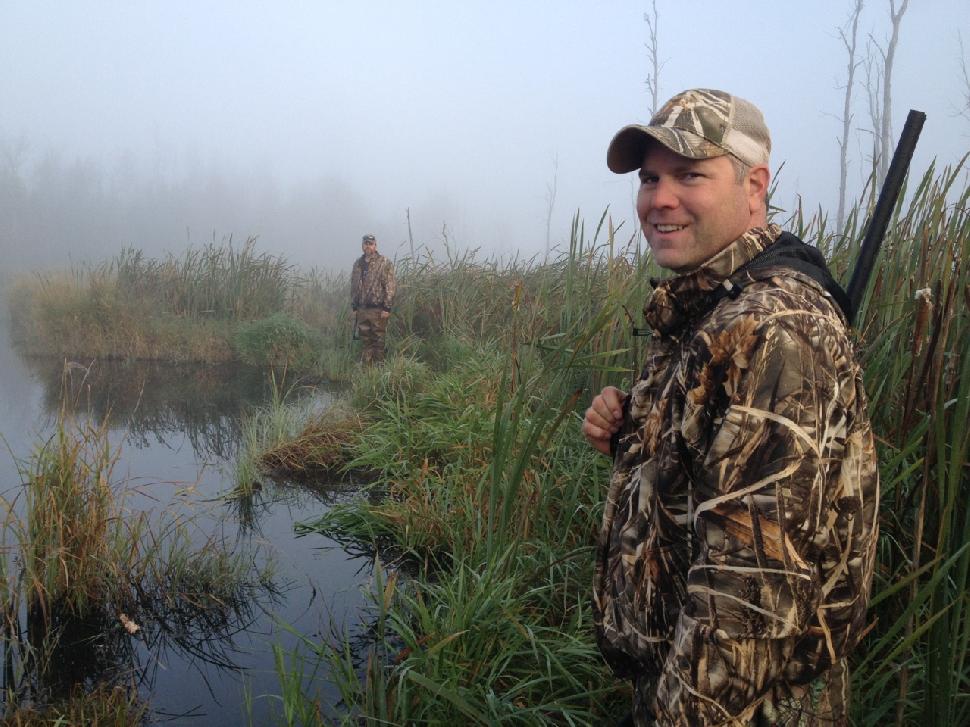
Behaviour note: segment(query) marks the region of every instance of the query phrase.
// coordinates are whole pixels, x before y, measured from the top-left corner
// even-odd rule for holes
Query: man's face
[[[638,218],[659,266],[682,273],[696,267],[723,249],[751,227],[762,223],[763,200],[752,188],[750,178],[738,183],[734,167],[726,156],[703,160],[693,160],[678,155],[658,143],[649,144],[640,172],[640,185],[637,201]]]
[[[376,241],[362,241],[362,250],[365,255],[369,257],[374,255],[377,250],[377,246]]]

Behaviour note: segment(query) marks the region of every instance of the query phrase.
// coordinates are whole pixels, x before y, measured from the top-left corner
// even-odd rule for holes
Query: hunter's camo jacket
[[[396,290],[396,282],[392,262],[380,254],[375,254],[369,261],[365,255],[361,255],[354,263],[351,278],[351,295],[352,309],[365,308],[380,308],[387,311],[391,310]]]
[[[604,656],[619,675],[634,678],[634,716],[640,724],[652,712],[661,725],[846,724],[848,673],[843,659],[863,634],[877,539],[878,471],[861,375],[840,309],[813,279],[791,270],[764,268],[746,274],[749,281],[737,299],[726,298],[712,309],[708,293],[779,237],[779,227],[752,229],[694,272],[665,280],[657,286],[644,311],[654,334],[648,343],[642,376],[631,389],[626,420],[618,441],[598,549],[594,602],[597,636]]]

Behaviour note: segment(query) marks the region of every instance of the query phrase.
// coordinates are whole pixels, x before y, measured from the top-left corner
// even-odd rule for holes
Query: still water
[[[292,524],[317,518],[333,503],[356,495],[354,486],[320,482],[312,487],[266,483],[246,508],[226,503],[223,497],[234,485],[233,470],[243,414],[270,399],[273,390],[265,375],[236,369],[139,363],[70,362],[22,358],[7,345],[0,346],[0,430],[4,443],[0,460],[0,491],[9,502],[22,486],[16,462],[24,462],[48,437],[61,405],[65,377],[77,410],[97,421],[109,422],[111,444],[120,454],[112,480],[126,482],[135,493],[126,503],[129,510],[190,515],[200,543],[215,536],[229,547],[247,549],[257,564],[273,563],[272,586],[253,598],[252,606],[213,632],[169,633],[170,627],[147,628],[130,643],[128,666],[152,709],[152,720],[179,725],[274,724],[280,704],[272,695],[281,691],[273,662],[273,644],[292,650],[303,636],[318,641],[334,633],[355,633],[364,601],[362,590],[371,579],[371,560],[319,535],[295,537]],[[338,698],[322,666],[304,687],[325,705],[334,705]],[[323,408],[332,395],[323,389],[293,389]]]

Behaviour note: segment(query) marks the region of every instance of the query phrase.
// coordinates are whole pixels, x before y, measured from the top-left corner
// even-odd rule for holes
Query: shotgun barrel
[[[869,223],[850,282],[846,291],[850,302],[850,324],[857,314],[870,279],[881,244],[897,201],[927,114],[914,110],[910,110]]]

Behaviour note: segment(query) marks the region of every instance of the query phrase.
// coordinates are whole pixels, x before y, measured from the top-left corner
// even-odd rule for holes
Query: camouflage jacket
[[[781,229],[772,225],[749,231],[695,271],[660,282],[643,310],[654,334],[648,342],[643,373],[631,390],[626,418],[618,441],[598,549],[593,611],[600,649],[616,672],[635,679],[635,718],[652,712],[660,725],[844,724],[847,676],[843,658],[862,635],[874,561],[877,531],[878,473],[861,374],[840,310],[812,277],[771,267],[755,271],[737,299],[726,298],[711,310],[709,291],[777,239]],[[822,674],[829,678],[828,690],[808,686]]]
[[[390,312],[396,290],[396,283],[394,274],[393,265],[386,257],[376,254],[370,261],[363,255],[355,261],[352,272],[351,281],[351,302],[353,311],[359,308],[380,308]]]

